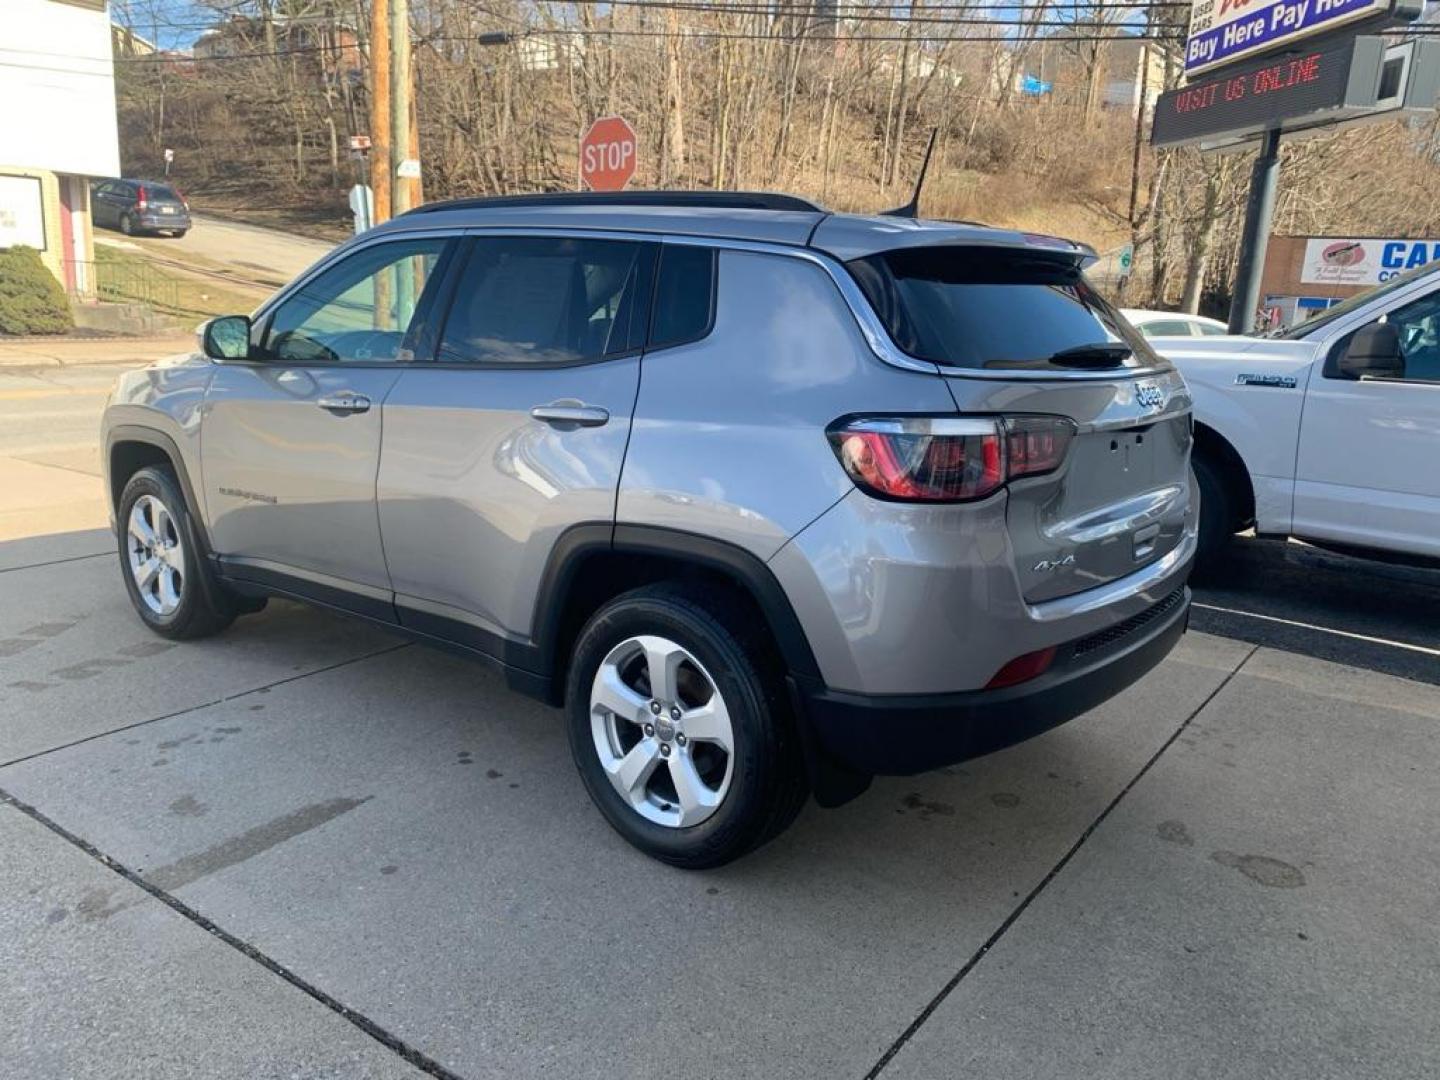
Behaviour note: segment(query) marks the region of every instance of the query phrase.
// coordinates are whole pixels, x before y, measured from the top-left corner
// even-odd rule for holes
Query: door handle
[[[371,405],[371,400],[363,395],[347,392],[323,396],[316,399],[316,404],[320,407],[336,414],[362,413],[368,411]]]
[[[610,414],[606,409],[599,407],[556,403],[550,405],[536,406],[529,411],[532,418],[565,429],[576,427],[591,427],[602,426],[608,422]]]

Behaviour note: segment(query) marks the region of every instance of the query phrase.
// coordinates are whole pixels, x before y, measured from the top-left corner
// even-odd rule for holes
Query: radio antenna
[[[909,218],[916,218],[918,213],[920,194],[927,174],[928,168],[938,132],[938,127],[932,127],[926,150],[911,198],[907,203],[899,207],[882,212],[882,216],[889,216]]]

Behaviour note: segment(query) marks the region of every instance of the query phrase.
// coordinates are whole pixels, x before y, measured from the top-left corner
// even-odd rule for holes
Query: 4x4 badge
[[[1149,409],[1158,409],[1163,408],[1165,401],[1165,394],[1162,388],[1157,384],[1149,382],[1136,383],[1135,396],[1137,403]]]
[[[1033,572],[1048,572],[1057,570],[1067,566],[1073,566],[1076,561],[1074,553],[1066,555],[1062,558],[1041,560],[1033,568]]]

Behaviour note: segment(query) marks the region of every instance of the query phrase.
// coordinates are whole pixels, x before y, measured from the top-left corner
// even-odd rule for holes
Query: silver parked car
[[[781,832],[809,796],[834,806],[863,791],[874,774],[911,774],[990,752],[1047,730],[1119,692],[1166,656],[1186,627],[1196,518],[1190,476],[1191,404],[1183,381],[1083,279],[1088,250],[1062,240],[964,224],[833,214],[799,198],[760,193],[636,193],[464,200],[424,207],[348,241],[251,315],[208,322],[200,352],[122,376],[104,417],[104,444],[125,586],[142,621],[172,639],[213,634],[272,594],[311,601],[471,653],[499,667],[512,687],[565,707],[573,756],[596,806],[626,840],[655,857],[686,868],[719,865]]]

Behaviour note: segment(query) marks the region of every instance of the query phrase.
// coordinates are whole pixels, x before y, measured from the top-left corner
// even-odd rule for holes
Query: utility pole
[[[391,194],[392,213],[397,216],[412,208],[414,201],[409,165],[401,174],[402,164],[416,159],[411,159],[411,55],[409,31],[409,0],[389,0],[392,59],[390,170],[393,183]]]
[[[1273,129],[1265,131],[1261,150],[1256,160],[1252,176],[1241,243],[1240,257],[1227,328],[1231,334],[1249,334],[1254,331],[1259,305],[1260,287],[1273,213],[1279,168],[1280,131]]]
[[[391,54],[389,8],[388,0],[372,0],[370,46],[370,127],[371,145],[369,161],[370,186],[373,198],[372,225],[390,219],[391,201],[391,101],[390,84]]]

